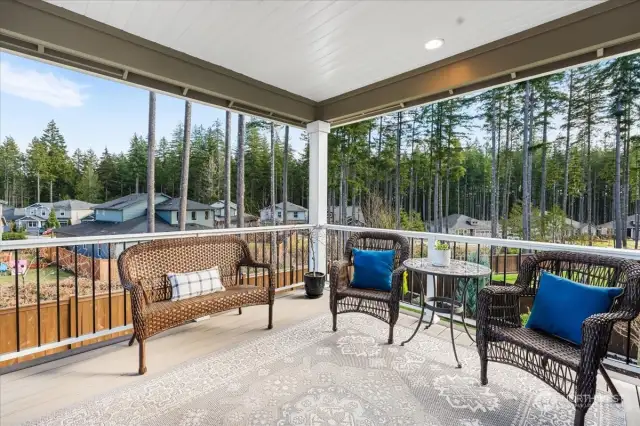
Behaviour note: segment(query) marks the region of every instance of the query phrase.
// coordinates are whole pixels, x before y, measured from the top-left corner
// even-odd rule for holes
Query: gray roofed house
[[[443,226],[442,232],[447,232],[448,227],[448,234],[467,235],[472,236],[491,237],[491,221],[480,220],[461,214],[452,214],[444,218],[445,222]],[[500,233],[500,225],[498,225],[498,233]]]
[[[289,202],[287,204],[287,223],[294,224],[307,223],[308,219],[308,209],[293,203]],[[272,221],[271,212],[271,206],[267,206],[260,211],[260,219],[262,223],[269,223]],[[276,223],[283,223],[283,202],[275,204],[276,218]]]
[[[156,211],[175,211],[179,210],[180,198],[172,198],[156,205]],[[191,200],[187,200],[187,211],[201,211],[212,210],[212,206]]]
[[[96,221],[86,222],[61,228],[55,231],[57,236],[64,237],[98,236],[143,233],[147,233],[147,214],[122,222],[106,222]],[[155,232],[175,232],[179,230],[177,227],[166,222],[156,215],[155,222]],[[211,229],[211,227],[190,223],[186,225],[186,230],[198,230]]]
[[[224,220],[225,212],[225,200],[219,200],[211,204],[216,220]],[[233,202],[229,202],[230,215],[233,219],[237,214],[237,204]]]
[[[635,214],[631,214],[626,218],[626,222],[623,217],[623,227],[628,238],[635,240],[636,218]],[[613,221],[610,221],[596,226],[596,234],[602,236],[615,236],[615,226]]]
[[[131,194],[112,200],[93,206],[94,210],[122,210],[128,207],[138,203],[147,201],[147,193],[134,193],[136,194]],[[155,193],[156,204],[157,204],[165,200],[171,198],[165,194],[161,193]]]

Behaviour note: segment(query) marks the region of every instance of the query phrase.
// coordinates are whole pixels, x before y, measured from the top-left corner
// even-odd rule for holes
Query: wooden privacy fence
[[[77,297],[73,295],[65,300],[41,302],[39,310],[37,304],[21,305],[16,312],[15,307],[0,309],[0,354],[15,352],[19,348],[23,350],[63,340],[67,338],[87,335],[132,323],[130,298],[128,292],[125,296],[123,289],[111,294],[100,294],[95,296],[95,305],[93,296],[85,296]],[[130,334],[132,329],[108,334],[78,343],[44,351],[1,362],[0,368],[30,360]],[[278,287],[283,287],[303,281],[304,267],[303,268],[280,271],[275,278]],[[243,284],[263,286],[269,284],[264,274],[255,274],[248,270],[243,279]],[[15,322],[17,313],[19,321]]]

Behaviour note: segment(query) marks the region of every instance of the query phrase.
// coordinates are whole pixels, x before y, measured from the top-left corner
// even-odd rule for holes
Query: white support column
[[[327,224],[327,203],[328,197],[327,193],[328,163],[328,135],[330,131],[330,124],[322,121],[315,121],[307,124],[307,131],[309,138],[309,223],[317,227],[322,227]],[[314,265],[312,253],[310,253],[310,271],[322,272],[326,274],[327,270],[326,257],[327,246],[326,241],[326,229],[315,229],[312,234],[314,237],[315,264]]]

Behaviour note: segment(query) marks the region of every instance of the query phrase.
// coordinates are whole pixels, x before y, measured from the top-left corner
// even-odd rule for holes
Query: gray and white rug
[[[375,425],[482,426],[550,426],[573,425],[573,406],[537,379],[517,369],[490,363],[489,386],[479,386],[479,357],[473,348],[459,347],[458,352],[464,368],[455,370],[450,342],[421,333],[405,347],[386,344],[388,330],[384,323],[365,316],[353,314],[340,316],[338,333],[331,332],[331,319],[328,315],[312,319],[222,352],[217,352],[177,367],[169,372],[146,378],[76,407],[62,410],[40,420],[35,424],[58,425],[154,425],[158,426],[257,425],[369,426]],[[601,393],[589,412],[587,425],[626,426],[623,405],[613,403],[608,395]],[[410,335],[411,330],[397,326],[396,342]]]

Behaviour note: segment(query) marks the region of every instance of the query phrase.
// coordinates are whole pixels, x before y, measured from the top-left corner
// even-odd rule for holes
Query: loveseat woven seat
[[[252,257],[246,242],[236,237],[226,236],[215,236],[160,240],[137,245],[124,250],[118,258],[118,266],[121,282],[124,288],[130,292],[134,332],[129,345],[136,339],[139,344],[139,374],[146,373],[145,340],[156,334],[200,317],[245,306],[265,304],[269,306],[268,329],[272,329],[272,315],[275,292],[273,267],[269,264],[256,262]],[[226,290],[210,294],[172,302],[172,289],[166,273],[183,273],[209,269],[219,267],[221,280]],[[268,276],[268,285],[241,285],[239,275],[242,266],[266,270]]]

